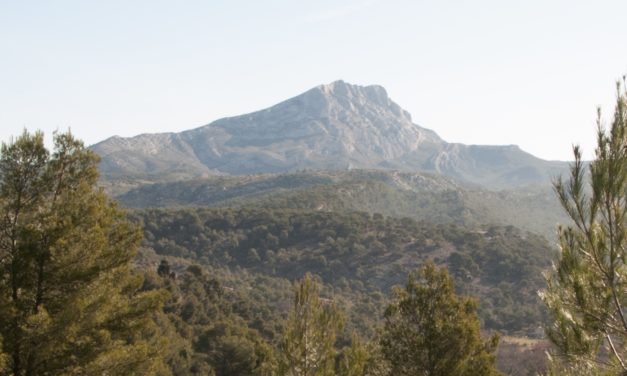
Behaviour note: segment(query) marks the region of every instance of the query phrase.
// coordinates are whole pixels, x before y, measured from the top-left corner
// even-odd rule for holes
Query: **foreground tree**
[[[357,334],[353,333],[350,346],[343,349],[339,364],[338,374],[342,376],[363,376],[367,371],[368,361],[371,356],[370,350],[366,344],[364,344]]]
[[[287,376],[330,376],[335,375],[334,366],[336,353],[335,346],[336,336],[343,326],[343,318],[332,303],[323,304],[319,296],[318,286],[308,273],[295,287],[294,303],[288,319],[287,327],[281,347],[283,358],[280,365],[280,374]]]
[[[394,293],[394,302],[390,304],[385,313],[385,325],[381,340],[381,345],[384,356],[390,363],[391,375],[408,375],[440,376],[453,375],[464,376],[497,375],[494,352],[499,338],[494,336],[486,341],[482,340],[480,333],[480,324],[476,313],[477,305],[476,301],[470,298],[456,296],[451,279],[445,269],[439,269],[430,261],[417,274],[410,274],[405,289],[396,289]]]
[[[157,350],[164,343],[156,343],[150,314],[161,307],[162,293],[158,291],[139,293],[143,279],[130,270],[141,234],[97,187],[97,156],[84,148],[83,144],[68,133],[55,135],[52,155],[45,147],[42,133],[29,134],[25,131],[19,138],[1,147],[0,166],[0,332],[3,350],[8,356],[6,375],[53,375],[66,374],[99,375],[155,374],[165,372]]]
[[[377,341],[365,342],[357,335],[353,334],[350,346],[343,349],[342,353],[340,357],[336,375],[343,376],[386,376],[390,375],[390,368],[388,362],[383,357]]]
[[[553,316],[554,322],[547,330],[548,336],[570,363],[575,365],[579,370],[599,368],[605,371],[627,375],[627,321],[625,308],[627,298],[627,95],[618,84],[617,100],[612,123],[608,132],[602,125],[600,111],[597,120],[598,129],[596,157],[586,170],[579,147],[574,147],[574,161],[567,182],[560,178],[554,185],[562,206],[574,224],[559,228],[560,254],[552,273],[547,276],[547,289],[540,294]]]

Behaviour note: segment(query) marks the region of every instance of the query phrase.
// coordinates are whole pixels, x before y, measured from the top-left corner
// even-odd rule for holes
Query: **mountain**
[[[447,143],[434,132],[413,123],[410,114],[390,99],[383,87],[351,85],[342,81],[337,81],[330,84],[318,86],[300,95],[263,110],[244,115],[220,119],[202,127],[178,133],[143,134],[132,138],[113,137],[90,147],[103,158],[100,167],[104,180],[129,179],[143,179],[149,181],[175,180],[220,175],[238,175],[295,171],[306,169],[320,170],[375,169],[390,169],[404,171],[425,171],[448,175],[468,182],[499,188],[546,183],[565,169],[566,163],[544,161],[521,150],[516,146],[484,146]]]

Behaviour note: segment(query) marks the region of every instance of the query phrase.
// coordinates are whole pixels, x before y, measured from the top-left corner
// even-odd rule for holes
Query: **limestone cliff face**
[[[563,166],[538,159],[512,146],[470,146],[446,143],[434,132],[413,123],[410,114],[389,98],[382,86],[359,86],[337,81],[330,84],[319,86],[269,108],[248,114],[218,120],[202,127],[179,133],[145,134],[130,138],[113,137],[91,147],[102,157],[101,171],[105,177],[163,178],[168,180],[219,174],[234,175],[291,171],[304,169],[335,170],[356,168],[395,169],[409,171],[432,171],[474,182],[498,186],[508,186],[508,180],[515,184],[540,182],[548,179],[550,172]]]
[[[208,125],[182,134],[181,137],[191,145],[199,159],[210,168],[231,174],[271,172],[308,168],[324,168],[377,167],[383,162],[399,158],[417,149],[424,143],[442,143],[437,135],[412,123],[410,115],[389,99],[384,89],[379,86],[361,87],[338,81],[331,84],[319,86],[291,99],[264,110],[245,115],[219,120]]]

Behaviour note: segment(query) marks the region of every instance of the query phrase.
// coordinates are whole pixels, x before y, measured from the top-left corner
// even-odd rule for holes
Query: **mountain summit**
[[[561,163],[543,161],[528,154],[513,146],[470,146],[446,143],[434,132],[414,124],[410,114],[390,99],[383,87],[375,85],[367,86],[351,85],[340,80],[329,84],[317,86],[297,96],[263,110],[243,115],[220,119],[202,127],[179,133],[145,134],[130,138],[113,137],[91,147],[102,157],[101,172],[105,178],[129,177],[133,178],[174,179],[223,174],[233,175],[290,171],[305,169],[330,170],[358,168],[395,169],[409,171],[432,171],[491,186],[499,187],[548,181],[549,176],[563,167]]]

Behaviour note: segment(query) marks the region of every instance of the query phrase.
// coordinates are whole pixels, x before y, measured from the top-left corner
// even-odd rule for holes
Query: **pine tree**
[[[293,306],[291,310],[281,348],[283,357],[280,367],[280,374],[286,376],[327,376],[335,375],[334,366],[336,353],[335,344],[337,333],[343,328],[343,318],[332,303],[324,304],[319,297],[318,285],[308,273],[296,286]]]
[[[479,322],[476,312],[477,306],[476,301],[470,298],[456,296],[451,279],[445,269],[438,269],[430,261],[418,273],[409,275],[405,289],[397,288],[394,293],[394,302],[389,305],[385,313],[385,324],[381,340],[381,345],[384,356],[389,362],[391,367],[391,375],[406,375],[445,376],[452,375],[465,376],[499,375],[494,366],[495,359],[494,352],[499,339],[496,335],[485,341],[481,339]]]
[[[50,375],[69,374],[100,375],[156,374],[164,372],[158,350],[165,343],[156,343],[150,314],[160,307],[162,296],[160,291],[140,293],[142,278],[130,269],[140,238],[140,231],[126,219],[126,215],[97,188],[97,156],[88,150],[69,133],[55,135],[52,155],[45,147],[42,133],[29,134],[25,132],[10,144],[2,144],[0,162],[0,331],[4,351],[8,354],[8,373],[16,376],[45,374]]]
[[[547,289],[540,294],[554,319],[553,325],[547,328],[548,336],[570,363],[579,369],[598,369],[627,375],[627,319],[625,309],[627,301],[627,95],[619,83],[613,120],[608,132],[602,125],[600,109],[597,118],[597,141],[596,156],[587,169],[579,147],[574,147],[575,160],[571,167],[569,180],[565,181],[560,178],[554,185],[561,204],[572,221],[572,225],[559,228],[560,254],[552,272],[547,275]]]
[[[6,367],[7,362],[7,358],[6,354],[2,351],[2,337],[0,337],[0,375],[2,375],[6,373],[8,373],[8,369]]]
[[[389,366],[386,360],[382,359],[380,350],[376,341],[369,342],[365,342],[355,333],[352,334],[350,346],[343,349],[338,365],[338,371],[336,374],[342,376],[380,376],[389,375]]]
[[[370,354],[368,347],[362,341],[357,334],[353,333],[351,340],[351,346],[344,349],[342,353],[342,357],[339,364],[339,375],[344,376],[362,376],[366,373],[366,369]]]

